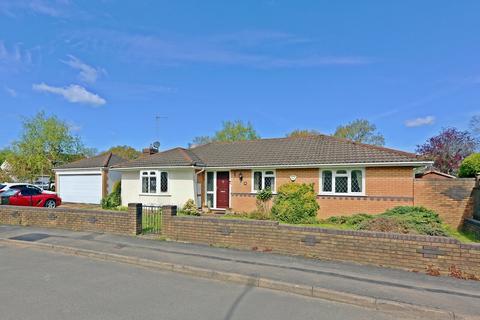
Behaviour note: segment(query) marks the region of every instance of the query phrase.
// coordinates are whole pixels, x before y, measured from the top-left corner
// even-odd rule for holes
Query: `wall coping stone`
[[[90,214],[109,215],[124,216],[128,215],[128,211],[120,211],[106,210],[84,209],[66,208],[58,207],[54,208],[38,207],[20,206],[4,205],[0,205],[0,211],[3,209],[11,210],[32,211],[39,211],[37,210],[48,212],[48,211],[81,214]]]

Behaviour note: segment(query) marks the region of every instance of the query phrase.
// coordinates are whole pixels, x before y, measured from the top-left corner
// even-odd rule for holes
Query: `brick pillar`
[[[172,239],[175,238],[174,235],[174,230],[173,219],[177,214],[177,206],[169,205],[165,206],[162,206],[162,234]]]
[[[128,213],[130,220],[132,233],[135,235],[141,234],[142,232],[142,204],[140,203],[129,203],[128,206]]]

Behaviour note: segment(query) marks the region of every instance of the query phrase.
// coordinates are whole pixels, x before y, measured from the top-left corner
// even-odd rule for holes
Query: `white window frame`
[[[319,195],[327,195],[348,196],[365,196],[366,192],[365,187],[366,183],[365,168],[320,168],[319,183]],[[347,193],[339,193],[335,192],[335,177],[345,176],[345,174],[337,174],[336,171],[343,170],[347,171],[347,181],[348,189]],[[351,192],[351,172],[356,170],[362,172],[362,192]],[[332,191],[323,191],[323,171],[332,171]]]
[[[276,193],[277,185],[276,170],[272,169],[268,169],[264,170],[265,169],[260,170],[252,169],[251,172],[251,192],[254,193],[258,193],[259,191],[260,190],[255,190],[254,181],[255,172],[260,172],[262,173],[262,177],[261,181],[262,189],[263,191],[265,188],[265,178],[268,177],[272,177],[275,179],[274,190],[272,190],[272,193]],[[274,172],[272,173],[274,174],[265,175],[267,174],[265,173],[270,171]]]
[[[140,194],[143,195],[165,195],[169,194],[170,188],[170,172],[161,170],[141,170],[140,173]],[[147,177],[156,177],[156,191],[155,193],[151,192],[143,192],[143,181],[144,173],[147,173]],[[162,193],[161,188],[161,174],[166,172],[167,176],[167,191]],[[154,174],[153,175],[150,173],[154,172]],[[149,190],[150,188],[150,183],[149,185]]]

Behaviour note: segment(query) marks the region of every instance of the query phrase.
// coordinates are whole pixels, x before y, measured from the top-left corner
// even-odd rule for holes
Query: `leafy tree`
[[[12,153],[10,149],[4,148],[6,149],[0,150],[0,165],[6,160],[8,156]]]
[[[108,150],[105,152],[111,152],[116,155],[126,160],[131,160],[135,159],[139,157],[141,153],[135,149],[129,146],[125,145],[118,145],[120,146],[116,146],[112,147]]]
[[[47,117],[43,111],[31,118],[27,118],[23,124],[23,131],[19,140],[14,142],[12,146],[12,153],[6,158],[12,167],[11,174],[22,180],[32,181],[41,175],[48,175],[53,176],[52,167],[75,160],[84,156],[86,150],[78,137],[71,134],[69,126],[66,122],[60,120],[55,116]]]
[[[213,141],[213,138],[208,136],[196,136],[189,145],[190,148],[197,146],[203,145],[209,143]]]
[[[215,133],[214,140],[217,141],[231,141],[252,140],[258,139],[260,138],[256,131],[250,122],[248,122],[245,124],[241,121],[238,120],[233,122],[231,121],[227,121],[223,122],[223,128]]]
[[[459,177],[475,177],[479,172],[480,174],[480,153],[473,153],[465,158],[462,162],[459,168],[458,173]]]
[[[416,152],[423,157],[434,161],[434,166],[441,171],[450,174],[456,174],[461,162],[468,156],[474,152],[477,146],[477,140],[467,131],[460,131],[455,128],[445,128],[437,135],[430,138],[422,145],[417,146]]]
[[[307,129],[296,129],[285,135],[288,137],[305,137],[315,135],[319,135],[320,133],[319,131],[312,129],[313,130]]]
[[[381,146],[385,145],[385,140],[382,134],[376,132],[376,126],[367,120],[363,119],[358,119],[346,124],[348,125],[338,126],[334,134],[335,137],[344,138],[357,142]]]
[[[260,137],[255,130],[250,122],[244,123],[238,120],[236,121],[227,121],[223,122],[223,126],[221,130],[217,131],[213,137],[207,136],[196,136],[193,140],[189,145],[189,147],[193,147],[206,144],[211,142],[218,141],[233,141],[252,140],[259,139]]]

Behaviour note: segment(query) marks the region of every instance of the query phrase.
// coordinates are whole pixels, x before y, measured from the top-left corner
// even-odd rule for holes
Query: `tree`
[[[0,150],[0,165],[4,162],[11,153],[11,150],[10,150],[6,148],[2,150]]]
[[[36,116],[26,119],[23,124],[23,131],[19,140],[14,142],[12,146],[12,153],[6,158],[11,166],[11,174],[21,180],[34,181],[38,176],[45,175],[53,176],[52,168],[57,165],[69,162],[80,158],[85,155],[86,150],[78,137],[71,134],[69,126],[66,122],[60,120],[55,116],[47,117],[44,112],[40,112]]]
[[[320,134],[320,132],[314,129],[295,129],[286,135],[286,137],[305,137],[309,136],[318,135]]]
[[[245,125],[242,121],[236,120],[238,121],[227,121],[223,122],[223,126],[221,130],[217,131],[213,137],[207,136],[199,136],[195,137],[191,143],[189,143],[189,148],[193,147],[206,144],[211,142],[218,141],[233,141],[252,140],[259,139],[260,137],[249,121]]]
[[[132,160],[138,158],[140,155],[142,153],[136,150],[132,147],[125,145],[118,145],[120,146],[115,146],[106,151],[105,153],[110,152],[126,160]]]
[[[467,131],[460,131],[455,128],[445,128],[437,135],[430,138],[422,145],[418,145],[416,151],[417,153],[427,159],[434,161],[434,166],[441,171],[448,174],[456,174],[461,163],[464,159],[475,151],[478,143],[476,139]]]
[[[357,119],[343,126],[338,126],[334,134],[335,137],[344,138],[357,142],[381,146],[385,145],[385,140],[382,134],[376,132],[376,126],[367,120],[363,119]]]
[[[478,174],[480,173],[480,153],[473,153],[465,158],[462,162],[459,168],[458,172],[458,176],[462,178],[474,177]]]
[[[209,143],[213,141],[213,138],[208,136],[196,136],[189,145],[189,149],[190,148],[202,145]]]
[[[476,115],[472,117],[469,124],[470,130],[474,136],[480,136],[480,115]]]
[[[223,122],[223,128],[215,133],[214,140],[217,141],[232,141],[253,140],[260,138],[256,131],[250,122],[248,122],[245,124],[241,121],[238,120],[233,122],[231,121],[227,121]]]

